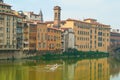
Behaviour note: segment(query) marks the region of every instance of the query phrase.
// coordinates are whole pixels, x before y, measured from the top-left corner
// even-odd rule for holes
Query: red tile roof
[[[44,23],[54,23],[54,21],[47,21]],[[65,20],[62,20],[61,23],[66,22]]]
[[[64,22],[65,23],[67,21],[75,21],[87,24],[99,25],[106,26],[111,26],[109,25],[103,24],[98,22],[90,23],[84,21],[73,19],[69,18],[66,20],[62,20],[61,23]],[[53,24],[55,22],[53,21],[46,21],[45,23],[49,24]],[[87,18],[89,19],[85,19],[88,20],[95,20],[97,19]]]
[[[94,23],[89,23],[87,22],[74,19],[68,18],[67,21],[75,21],[88,24],[98,25],[107,26],[111,26],[109,25],[108,25],[96,22]],[[89,17],[89,19],[90,19],[90,18]]]

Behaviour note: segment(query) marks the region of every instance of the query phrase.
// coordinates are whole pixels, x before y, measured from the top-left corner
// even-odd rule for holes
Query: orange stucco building
[[[49,51],[56,51],[54,52],[59,51],[61,50],[61,30],[57,28],[49,27],[48,27],[46,23],[38,23],[37,26],[37,33],[36,48],[37,50],[43,52],[41,51],[46,51],[44,52]]]
[[[52,28],[48,27],[47,29],[48,33],[48,43],[47,41],[48,50],[52,51],[50,50],[59,51],[61,50],[61,30],[56,28]]]
[[[28,51],[32,50],[36,50],[36,42],[37,28],[37,24],[36,24],[32,22],[25,22],[24,31],[23,30],[24,34],[23,33],[24,37],[24,49],[22,50],[30,50]]]
[[[36,44],[36,49],[39,51],[46,51],[47,49],[47,27],[45,23],[38,23],[37,26],[37,35],[36,39],[37,37]]]

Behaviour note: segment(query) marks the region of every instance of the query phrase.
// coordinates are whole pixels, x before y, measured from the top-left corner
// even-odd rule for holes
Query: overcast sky
[[[62,16],[61,14],[61,19],[66,20],[64,19],[70,18],[82,20],[86,18],[94,18],[98,20],[98,22],[100,22],[106,24],[111,25],[112,28],[116,28],[120,29],[120,0],[4,0],[4,2],[12,5],[13,6],[12,9],[14,9],[18,11],[20,10],[27,11],[34,11],[35,13],[39,13],[40,9],[42,10],[45,22],[46,21],[53,20],[53,7],[57,5],[61,6],[62,11],[61,12]]]

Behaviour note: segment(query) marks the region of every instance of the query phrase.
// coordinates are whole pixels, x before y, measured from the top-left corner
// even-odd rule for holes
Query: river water
[[[73,60],[74,59],[68,60],[56,60],[42,61],[36,60],[18,60],[12,61],[8,60],[4,61],[0,61],[0,80],[120,80],[120,63],[117,61],[113,59],[107,58],[100,58],[98,59],[89,59]]]

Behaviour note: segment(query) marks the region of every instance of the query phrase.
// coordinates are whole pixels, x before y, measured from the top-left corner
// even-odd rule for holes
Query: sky
[[[98,22],[103,23],[109,25],[111,25],[111,28],[116,29],[120,29],[120,0],[4,0],[5,3],[12,5],[12,9],[19,11],[19,10],[26,11],[32,11],[36,13],[39,13],[40,10],[42,10],[43,14],[44,21],[49,21],[53,20],[53,10],[54,6],[58,5],[59,6],[60,6],[62,10],[61,11],[61,19],[64,20],[68,19],[69,18],[80,20],[82,20],[88,18],[92,18],[97,19]]]

